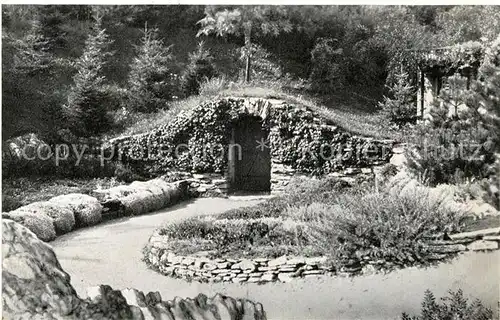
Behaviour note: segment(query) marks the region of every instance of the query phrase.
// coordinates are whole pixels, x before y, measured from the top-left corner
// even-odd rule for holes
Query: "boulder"
[[[2,269],[3,285],[2,296],[3,318],[8,319],[86,319],[107,320],[132,319],[130,320],[155,319],[185,320],[190,319],[225,319],[266,320],[266,315],[261,304],[244,299],[236,299],[218,294],[211,298],[201,294],[193,299],[188,298],[184,299],[178,297],[170,301],[162,301],[160,294],[156,292],[144,293],[135,289],[113,290],[110,286],[104,285],[90,288],[87,293],[88,299],[80,299],[70,282],[70,277],[61,267],[51,247],[41,241],[27,228],[11,220],[4,219],[2,230]]]
[[[83,194],[74,193],[72,194],[62,195],[50,199],[49,202],[66,205],[72,209],[73,211],[77,227],[78,226],[89,226],[94,225],[98,223],[102,220],[102,214],[103,208],[97,199],[91,196]]]
[[[3,289],[2,293],[4,318],[13,319],[26,318],[37,315],[42,318],[51,319],[50,315],[69,316],[79,304],[80,300],[70,282],[70,276],[63,271],[52,249],[36,237],[34,233],[13,221],[3,219],[2,224],[2,237],[3,247],[2,254],[3,258],[2,265]]]
[[[65,204],[47,201],[42,202],[35,202],[25,206],[19,208],[14,211],[14,213],[24,214],[28,213],[33,214],[44,214],[48,216],[53,219],[53,223],[55,228],[56,234],[60,235],[72,231],[75,227],[75,217],[72,208]]]

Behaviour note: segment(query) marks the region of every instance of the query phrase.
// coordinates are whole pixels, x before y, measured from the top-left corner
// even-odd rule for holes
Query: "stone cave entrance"
[[[229,155],[228,168],[230,187],[231,192],[242,191],[259,192],[270,191],[271,183],[271,163],[269,138],[269,130],[263,127],[261,118],[256,116],[243,116],[234,123],[232,128],[231,145]]]

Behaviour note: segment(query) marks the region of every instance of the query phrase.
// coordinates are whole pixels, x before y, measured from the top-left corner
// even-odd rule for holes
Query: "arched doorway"
[[[229,154],[229,167],[228,167],[230,186],[231,191],[270,191],[271,181],[271,166],[270,147],[268,137],[269,133],[268,129],[263,128],[262,119],[256,116],[241,116],[233,125],[231,143],[231,150]]]

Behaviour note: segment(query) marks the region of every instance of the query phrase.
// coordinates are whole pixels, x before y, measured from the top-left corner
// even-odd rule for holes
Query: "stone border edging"
[[[338,271],[327,264],[327,257],[319,257],[311,258],[282,256],[274,259],[263,258],[247,259],[233,259],[225,258],[211,259],[194,255],[188,256],[177,255],[165,249],[165,241],[164,237],[155,232],[149,240],[144,256],[145,262],[152,268],[164,275],[173,277],[202,282],[265,283],[277,281],[284,282],[289,282],[296,278],[302,278],[324,276],[352,276],[360,274],[371,274],[379,272],[386,263],[384,260],[370,261],[362,267],[344,268]],[[451,235],[452,240],[437,240],[429,241],[428,247],[432,253],[428,260],[433,261],[443,260],[451,255],[467,251],[481,251],[498,250],[500,241],[500,227]]]

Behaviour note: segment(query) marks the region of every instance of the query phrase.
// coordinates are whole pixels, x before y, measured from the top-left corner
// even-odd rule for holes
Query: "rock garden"
[[[460,199],[459,189],[453,186],[445,185],[433,188],[426,187],[402,172],[390,178],[376,191],[373,181],[353,186],[341,178],[333,177],[313,180],[302,178],[293,179],[286,192],[256,206],[227,211],[217,216],[197,217],[166,225],[155,231],[144,250],[144,259],[148,265],[164,275],[199,281],[219,282],[224,281],[262,283],[276,281],[288,282],[294,278],[318,276],[350,276],[383,272],[411,266],[424,266],[451,259],[459,252],[493,250],[498,249],[500,229],[494,228],[465,232],[471,228],[471,221],[480,219],[466,203],[466,198]],[[498,212],[490,206],[490,221],[498,220]]]
[[[448,264],[451,271],[462,257],[467,267],[438,285],[475,284],[470,279],[490,273],[490,264],[477,271],[468,259],[497,257],[500,239],[500,7],[490,6],[114,6],[2,5],[2,136],[3,316],[7,319],[197,319],[265,320],[265,306],[242,297],[259,297],[275,303],[276,293],[294,296],[282,308],[301,302],[312,290],[312,281],[345,285],[357,280],[353,296],[338,288],[337,313],[329,318],[362,317],[351,306],[357,298],[375,305],[376,286],[418,269],[419,276]],[[424,294],[420,316],[400,315],[408,305],[387,306],[382,312],[408,320],[489,320],[500,311],[490,311],[500,298],[484,287],[486,302],[468,300],[467,288],[455,288],[439,302],[429,290]],[[323,316],[332,310],[327,303],[320,307],[311,297],[299,317]],[[208,292],[193,299],[174,297],[194,288]],[[143,289],[123,288],[134,276]],[[75,292],[92,281],[85,299]],[[61,264],[75,272],[73,283]],[[392,288],[392,297],[401,296],[403,288]],[[173,296],[166,300],[150,286]],[[113,282],[113,287],[103,284],[102,278]]]

